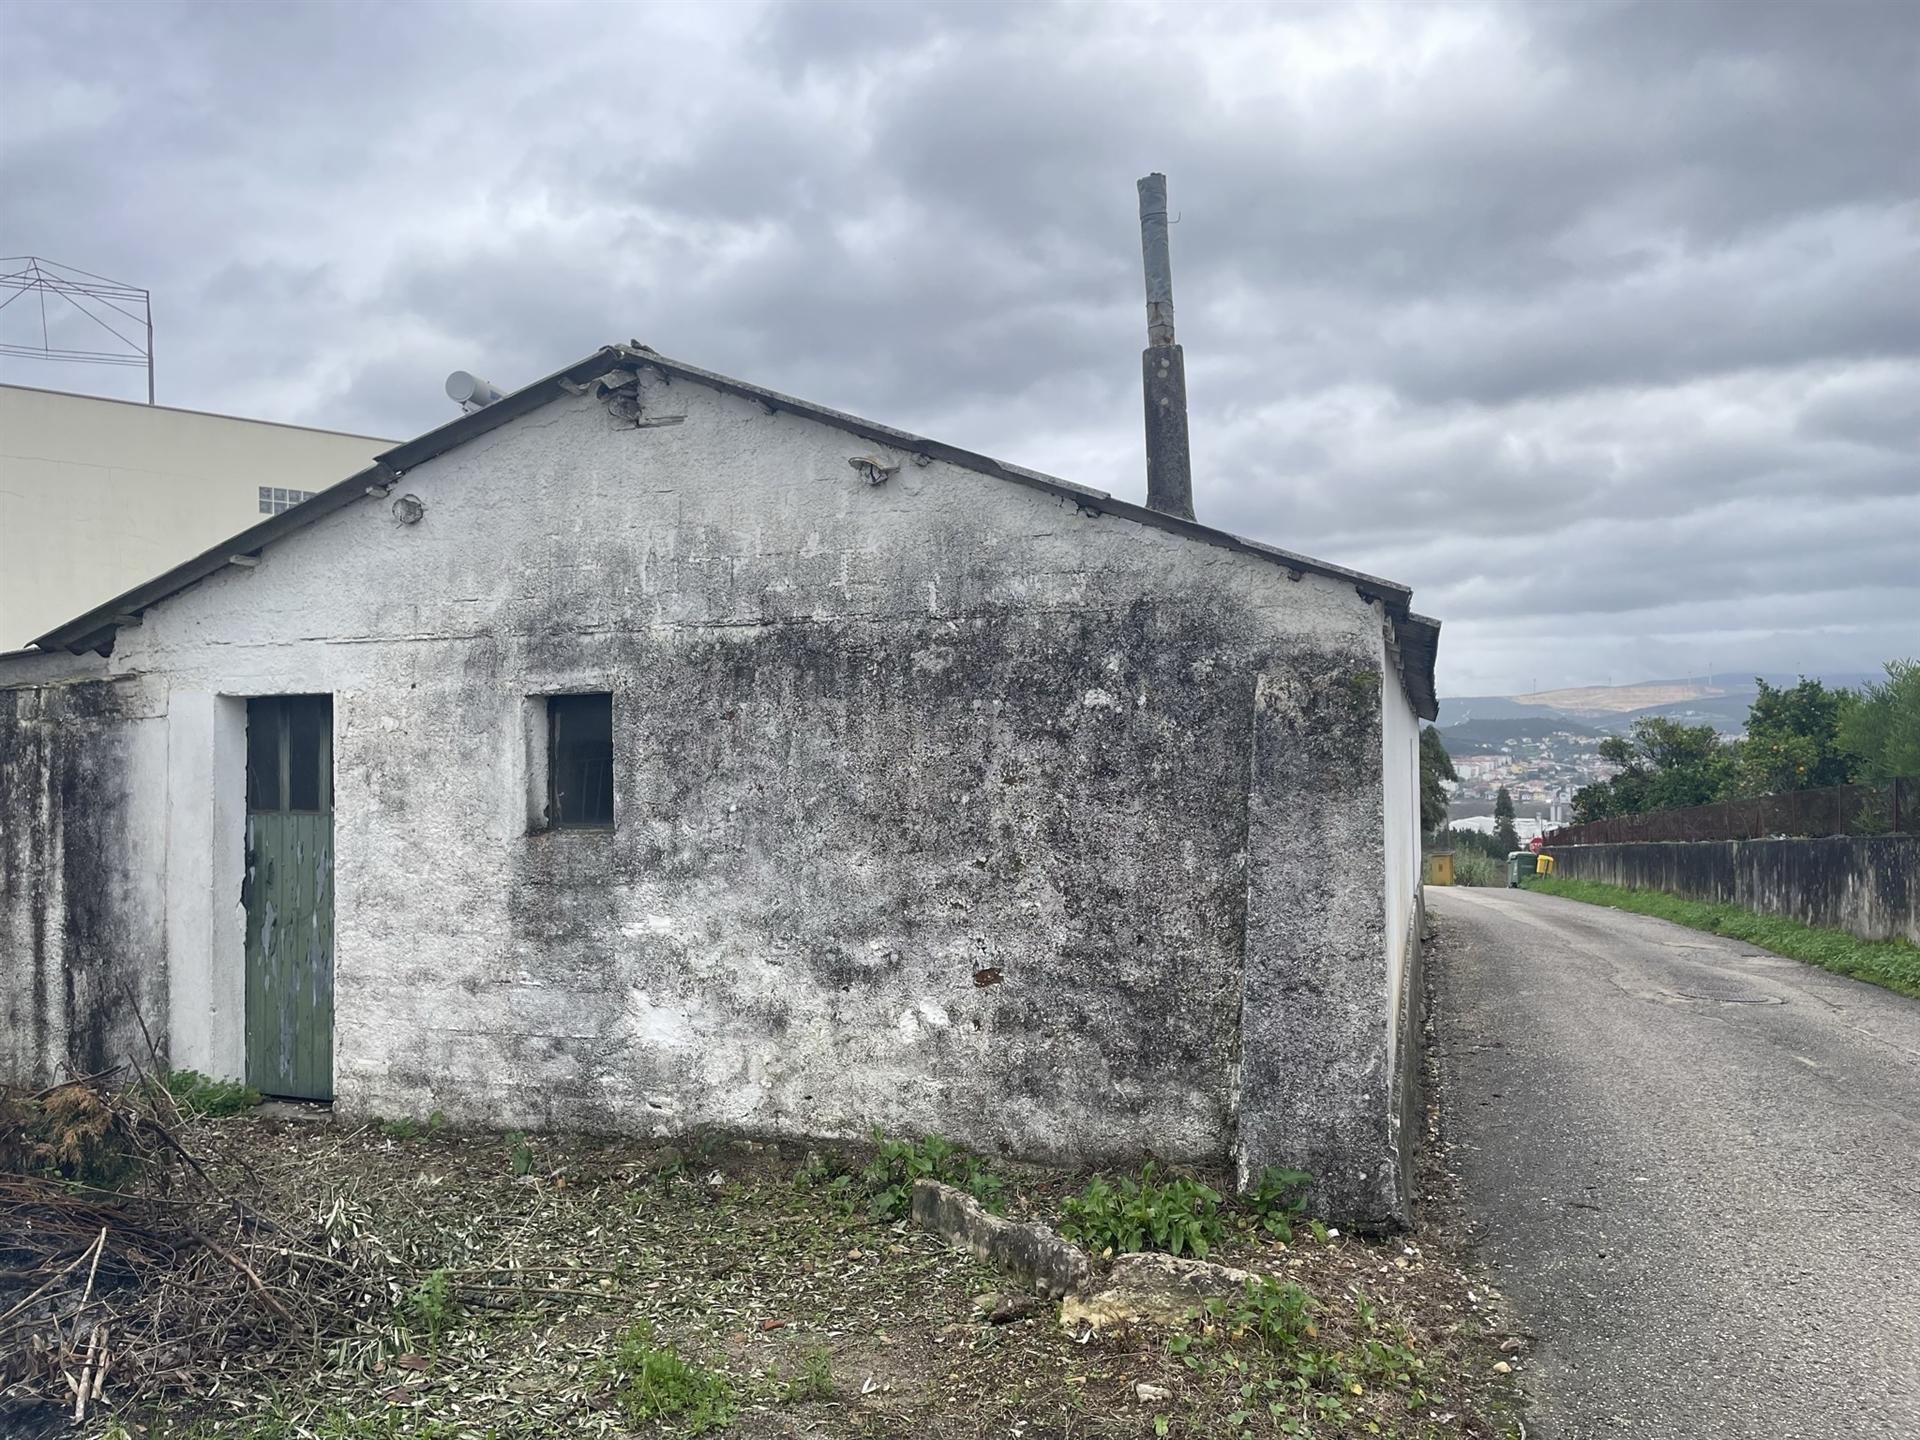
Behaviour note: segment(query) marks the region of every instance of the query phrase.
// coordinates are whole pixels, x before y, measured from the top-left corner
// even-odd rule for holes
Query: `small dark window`
[[[614,822],[613,788],[612,696],[604,694],[555,695],[548,698],[549,758],[549,823],[556,828],[611,828]]]

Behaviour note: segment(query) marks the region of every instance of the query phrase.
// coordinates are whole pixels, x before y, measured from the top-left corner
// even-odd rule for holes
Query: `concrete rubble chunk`
[[[1235,1295],[1260,1277],[1251,1272],[1208,1262],[1160,1254],[1125,1254],[1116,1260],[1103,1288],[1093,1294],[1069,1296],[1062,1305],[1061,1324],[1070,1331],[1101,1330],[1124,1324],[1180,1325],[1208,1300]]]
[[[1089,1281],[1090,1263],[1085,1251],[1066,1241],[1047,1226],[1037,1223],[1018,1223],[989,1213],[965,1192],[940,1182],[924,1179],[915,1182],[910,1211],[914,1223],[968,1249],[977,1259],[1015,1278],[1050,1300],[1084,1287]]]

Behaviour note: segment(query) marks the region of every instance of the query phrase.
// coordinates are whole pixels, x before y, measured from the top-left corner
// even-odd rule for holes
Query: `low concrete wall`
[[[1729,903],[1807,924],[1842,929],[1865,939],[1905,938],[1920,945],[1920,835],[1690,842],[1654,842],[1549,847],[1559,878],[1596,881],[1630,888],[1659,890],[1702,901]]]

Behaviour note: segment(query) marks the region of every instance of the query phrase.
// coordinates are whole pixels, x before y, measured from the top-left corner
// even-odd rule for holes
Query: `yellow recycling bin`
[[[1427,855],[1425,880],[1428,885],[1450,886],[1454,884],[1454,854],[1450,852],[1440,852]]]

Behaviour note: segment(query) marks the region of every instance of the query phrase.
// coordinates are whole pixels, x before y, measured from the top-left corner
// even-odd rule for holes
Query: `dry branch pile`
[[[273,1213],[237,1156],[190,1152],[182,1142],[183,1118],[162,1088],[151,1084],[114,1087],[112,1071],[34,1092],[0,1091],[0,1427],[56,1408],[77,1421],[102,1408],[153,1402],[179,1390],[204,1390],[217,1375],[284,1371],[303,1362],[385,1283],[366,1257],[330,1234],[322,1216]]]

